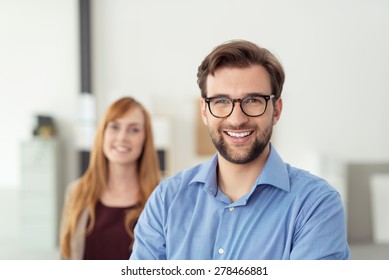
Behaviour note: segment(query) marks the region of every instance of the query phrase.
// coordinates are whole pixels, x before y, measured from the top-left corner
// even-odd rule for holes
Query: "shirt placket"
[[[233,236],[235,232],[232,228],[233,225],[236,224],[237,212],[239,207],[235,206],[231,204],[229,205],[225,205],[220,217],[218,231],[213,253],[213,259],[218,260],[222,260],[231,258],[234,249],[230,241],[234,239]]]

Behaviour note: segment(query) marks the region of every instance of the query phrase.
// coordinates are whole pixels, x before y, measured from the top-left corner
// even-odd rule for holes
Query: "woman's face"
[[[145,118],[140,108],[136,107],[120,117],[109,122],[108,123],[105,129],[104,135],[103,152],[108,159],[111,165],[130,165],[136,163],[142,153],[146,135],[145,128]]]

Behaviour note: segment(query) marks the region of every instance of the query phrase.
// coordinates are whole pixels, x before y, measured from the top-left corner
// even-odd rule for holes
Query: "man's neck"
[[[261,173],[270,153],[270,146],[269,144],[258,158],[248,163],[244,164],[238,164],[232,163],[223,158],[219,153],[218,156],[218,168],[217,172],[218,178],[218,184],[223,193],[227,195],[233,203],[249,192],[258,177]]]

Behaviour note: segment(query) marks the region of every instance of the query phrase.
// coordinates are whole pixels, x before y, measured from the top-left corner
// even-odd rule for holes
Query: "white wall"
[[[205,55],[219,43],[236,38],[248,39],[267,47],[281,59],[286,71],[286,82],[284,92],[284,111],[281,121],[276,129],[274,141],[285,160],[299,166],[315,170],[321,157],[338,158],[345,160],[387,160],[389,156],[389,132],[386,128],[388,118],[389,85],[386,81],[389,62],[389,37],[389,3],[384,0],[337,1],[301,0],[242,0],[189,1],[171,0],[160,1],[94,0],[93,5],[93,81],[100,114],[114,97],[127,94],[152,96],[154,114],[169,116],[172,122],[172,167],[173,172],[203,160],[195,156],[194,141],[195,105],[200,93],[196,83],[196,69]],[[78,22],[77,1],[23,0],[0,0],[0,37],[1,43],[0,62],[0,125],[2,129],[0,141],[0,186],[18,187],[19,181],[19,143],[31,134],[32,115],[36,113],[51,113],[59,124],[61,137],[65,144],[65,179],[73,179],[76,173],[76,159],[74,127],[77,118],[78,71]]]
[[[251,40],[270,49],[280,58],[286,70],[286,82],[284,90],[284,109],[281,121],[276,129],[274,141],[286,161],[319,173],[322,157],[329,163],[339,160],[389,160],[389,131],[386,123],[389,118],[389,110],[385,109],[389,101],[389,86],[387,82],[389,59],[389,2],[382,0],[365,1],[345,0],[341,1],[335,0],[322,1],[316,0],[278,0],[274,1],[246,0],[187,1],[173,0],[158,1],[96,0],[94,4],[94,64],[95,90],[100,102],[100,112],[104,107],[108,98],[123,94],[152,95],[154,103],[153,109],[157,114],[170,114],[173,124],[173,170],[179,170],[201,160],[196,157],[194,150],[194,100],[200,97],[196,81],[196,70],[204,56],[217,45],[227,40],[239,38]]]
[[[63,146],[63,174],[64,180],[68,180],[76,175],[76,152],[74,148],[74,137],[73,127],[77,119],[77,98],[79,90],[78,57],[78,13],[76,0],[0,0],[0,145],[0,188],[8,188],[17,189],[20,184],[20,156],[19,151],[21,141],[31,138],[36,114],[49,114],[55,119]]]

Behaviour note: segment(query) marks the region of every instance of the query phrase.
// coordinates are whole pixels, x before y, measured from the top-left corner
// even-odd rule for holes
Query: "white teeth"
[[[119,152],[126,152],[129,150],[127,148],[118,146],[119,147],[115,147],[115,149]]]
[[[251,134],[251,132],[245,132],[239,133],[231,132],[227,132],[228,135],[233,137],[240,138],[245,137]]]

